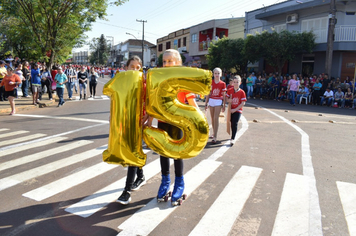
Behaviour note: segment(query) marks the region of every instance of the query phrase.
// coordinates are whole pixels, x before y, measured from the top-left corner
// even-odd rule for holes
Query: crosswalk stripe
[[[309,235],[309,213],[310,209],[309,190],[309,178],[305,176],[295,174],[287,173],[279,206],[273,229],[272,236],[280,236],[291,235],[289,236]]]
[[[22,137],[14,139],[6,140],[7,141],[2,141],[0,142],[0,146],[3,146],[12,144],[21,142],[34,139],[46,136],[46,134],[33,134],[31,135]]]
[[[67,176],[63,178],[57,180],[46,185],[23,194],[23,196],[37,201],[41,201],[57,194],[61,192],[69,189],[86,181],[106,172],[119,166],[114,165],[103,162],[101,162],[85,169]]]
[[[30,155],[26,156],[6,162],[2,163],[0,166],[0,171],[20,165],[26,164],[52,155],[57,154],[71,150],[88,144],[92,143],[92,141],[82,140],[80,141],[72,142],[66,145],[57,147]]]
[[[1,127],[0,132],[9,130],[10,129],[2,128]]]
[[[120,196],[124,188],[126,180],[126,177],[125,177],[111,184],[89,196],[65,209],[68,212],[85,218],[92,215],[107,205],[112,202]],[[148,164],[147,166],[143,167],[143,171],[145,176],[146,181],[150,179],[154,176],[159,172],[159,159],[156,160]]]
[[[189,235],[198,235],[196,236],[205,235],[228,235],[236,219],[239,215],[251,193],[263,169],[252,167],[242,166],[238,172],[234,176],[226,186],[222,192],[200,221]],[[222,220],[216,220],[218,219],[224,219]]]
[[[22,134],[27,133],[30,131],[26,131],[20,130],[21,131],[16,131],[8,133],[2,134],[0,134],[0,138],[4,138],[13,136]]]
[[[112,169],[117,167],[117,165],[109,164],[105,163],[104,161],[93,166],[87,168],[50,183],[46,185],[23,194],[23,196],[30,198],[37,201],[41,201],[71,188],[84,182],[106,172]]]
[[[62,141],[68,138],[65,137],[55,137],[51,139],[44,140],[40,142],[28,144],[21,146],[12,147],[12,148],[4,150],[0,150],[1,157],[2,156],[8,155],[12,154],[27,150],[38,147],[40,147],[54,143]]]
[[[170,202],[164,203],[157,203],[156,197],[147,204],[147,205],[143,207],[127,220],[121,224],[118,228],[124,230],[118,235],[147,235],[158,225],[176,209],[176,207],[172,207]],[[185,193],[189,195],[213,173],[221,164],[221,162],[207,160],[203,160],[185,175]]]
[[[107,147],[107,145],[94,149],[78,154],[49,163],[42,166],[19,173],[2,179],[0,179],[0,191],[16,185],[22,182],[51,172],[70,165],[77,163],[95,156],[101,154]]]
[[[348,227],[349,233],[350,236],[356,236],[356,184],[336,181],[339,193],[344,212]]]

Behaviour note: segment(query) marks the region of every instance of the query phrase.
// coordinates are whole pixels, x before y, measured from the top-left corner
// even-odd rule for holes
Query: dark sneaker
[[[142,178],[137,178],[135,182],[133,183],[132,190],[137,190],[146,183],[144,175]]]
[[[124,190],[122,194],[117,200],[117,202],[122,203],[120,204],[127,205],[131,200],[131,193],[128,191]]]

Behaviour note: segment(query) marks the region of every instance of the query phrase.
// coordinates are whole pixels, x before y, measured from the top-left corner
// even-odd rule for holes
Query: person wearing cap
[[[324,101],[326,101],[327,106],[331,106],[333,100],[334,94],[330,87],[328,87],[324,93],[323,98],[322,96],[320,105],[322,106]]]
[[[56,88],[57,96],[59,97],[59,101],[58,106],[59,107],[65,104],[63,97],[65,85],[68,81],[67,77],[63,72],[62,67],[58,67],[58,73],[56,75],[54,80],[56,81]]]
[[[5,62],[6,61],[0,60],[0,84],[1,82],[6,75],[7,73],[7,71],[5,67]],[[6,101],[5,96],[5,90],[3,86],[0,86],[0,101]]]
[[[19,76],[13,73],[13,69],[12,67],[8,67],[7,69],[7,73],[0,83],[0,86],[4,86],[5,88],[5,97],[8,98],[10,104],[11,110],[10,116],[16,113],[15,104],[15,99],[17,96],[17,91],[16,89],[22,82]]]

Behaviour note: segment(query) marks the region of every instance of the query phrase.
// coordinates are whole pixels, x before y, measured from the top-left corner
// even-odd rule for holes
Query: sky
[[[130,0],[122,6],[108,6],[106,20],[98,20],[92,25],[92,29],[86,33],[89,42],[92,38],[97,38],[104,34],[108,40],[114,39],[114,45],[127,40],[135,38],[142,39],[142,23],[135,21],[140,20],[148,21],[144,25],[144,32],[145,40],[155,44],[157,39],[168,35],[169,33],[208,21],[214,19],[220,19],[236,17],[244,17],[246,12],[257,9],[277,3],[283,2],[285,0],[192,0]],[[73,49],[76,52],[89,50],[89,46],[83,46],[85,47]],[[125,34],[129,33],[133,35]]]

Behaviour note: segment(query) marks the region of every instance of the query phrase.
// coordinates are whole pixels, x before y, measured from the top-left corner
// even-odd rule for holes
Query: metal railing
[[[335,35],[334,42],[356,42],[356,26],[337,26],[339,27],[335,27],[334,34]],[[316,36],[315,42],[318,43],[326,43],[327,41],[327,39],[328,29],[322,29],[318,30],[314,30],[313,32]]]

